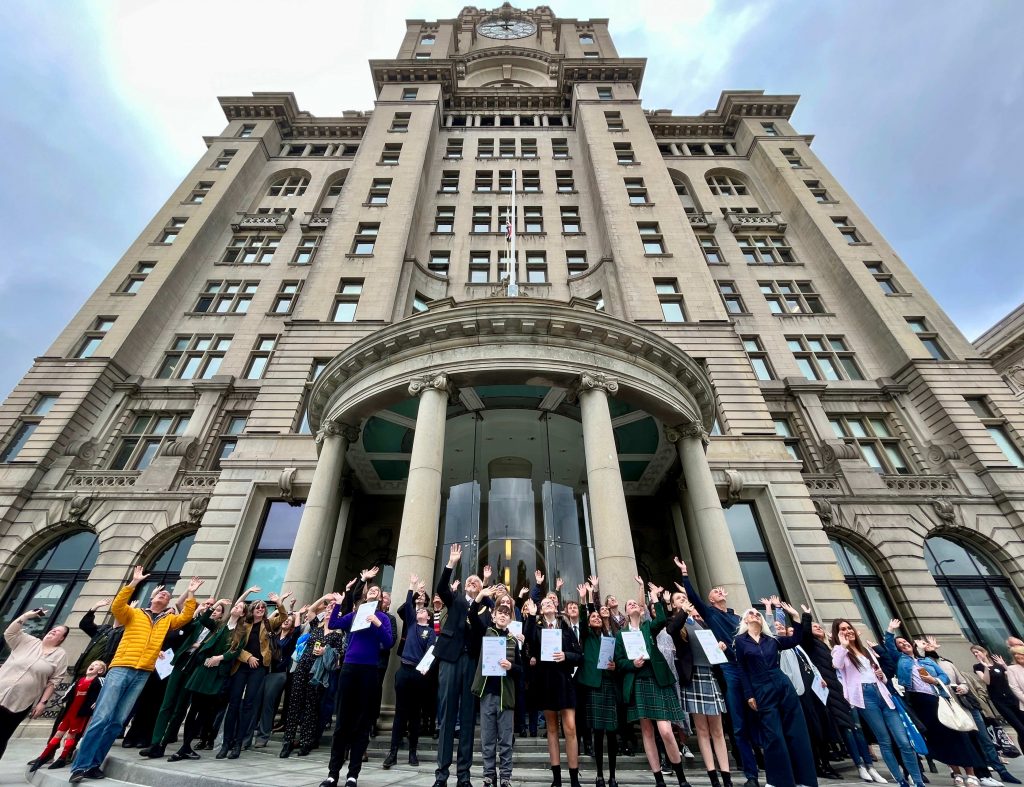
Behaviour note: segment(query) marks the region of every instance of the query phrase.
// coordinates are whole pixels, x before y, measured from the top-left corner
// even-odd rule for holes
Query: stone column
[[[352,497],[351,480],[345,476],[337,493],[341,498],[338,508],[338,514],[335,531],[331,537],[331,547],[328,553],[325,549],[325,557],[319,574],[323,588],[323,593],[343,590],[343,587],[336,587],[336,581],[342,577],[335,577],[341,560],[341,554],[352,504]]]
[[[358,430],[334,420],[326,420],[317,434],[316,441],[320,448],[320,453],[290,558],[282,590],[291,590],[300,604],[314,601],[323,584],[322,570],[334,542],[341,497],[340,486],[347,446],[358,438]]]
[[[626,599],[637,592],[634,578],[637,572],[635,556],[607,396],[619,390],[615,379],[588,372],[582,374],[571,393],[578,399],[581,411],[590,510],[596,560],[595,570],[600,580],[602,595],[613,594],[620,600],[620,608],[624,609]]]
[[[723,586],[729,594],[729,606],[741,611],[751,605],[738,559],[705,453],[707,434],[700,424],[692,423],[678,428],[665,430],[668,439],[677,445],[694,523],[694,531],[697,535],[707,575],[702,577],[702,589],[705,593],[711,586]]]

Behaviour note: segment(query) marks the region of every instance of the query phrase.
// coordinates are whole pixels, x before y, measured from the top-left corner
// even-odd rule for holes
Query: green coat
[[[593,689],[600,687],[605,670],[599,670],[597,664],[600,652],[601,636],[594,633],[588,625],[581,625],[580,630],[581,643],[584,657],[582,665],[577,672],[576,679],[580,685]],[[613,676],[618,675],[618,664],[615,671],[608,673]]]
[[[210,630],[211,634],[217,630],[218,624],[211,621],[212,608],[208,608],[181,630],[182,634],[174,648],[174,655],[171,662],[175,669],[181,669],[190,661],[187,657],[192,646],[201,631],[205,628]]]
[[[642,621],[639,626],[644,638],[647,651],[651,658],[641,669],[645,669],[649,666],[658,685],[664,687],[673,686],[674,678],[668,665],[655,642],[657,635],[665,626],[667,621],[663,604],[660,602],[655,605],[655,618],[651,621]],[[620,631],[616,636],[615,656],[616,670],[622,677],[623,698],[627,704],[632,702],[634,685],[638,669],[627,655]]]
[[[194,657],[197,666],[190,676],[186,685],[186,690],[208,695],[215,695],[219,693],[225,681],[230,675],[232,665],[245,643],[239,642],[234,651],[230,649],[233,632],[223,624],[216,632],[208,636],[200,646]],[[224,654],[224,660],[217,667],[207,667],[203,664],[206,658]]]

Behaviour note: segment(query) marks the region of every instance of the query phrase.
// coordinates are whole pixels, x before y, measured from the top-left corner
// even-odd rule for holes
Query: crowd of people
[[[453,763],[457,787],[470,787],[478,734],[485,787],[510,786],[516,737],[536,736],[543,717],[553,786],[562,786],[564,762],[570,787],[580,787],[582,760],[597,787],[616,787],[617,756],[632,754],[637,732],[655,784],[688,785],[683,761],[694,758],[686,743],[694,738],[712,787],[732,787],[731,754],[747,787],[758,787],[761,776],[773,787],[817,787],[819,779],[840,778],[834,763],[850,758],[863,782],[919,787],[926,783],[921,764],[945,763],[958,787],[1020,783],[1006,768],[987,730],[987,717],[997,716],[1024,737],[1024,641],[1008,639],[1013,664],[975,644],[973,669],[965,672],[943,656],[935,639],[902,637],[900,620],[891,621],[881,643],[869,643],[853,621],[834,619],[828,632],[805,605],[799,610],[776,597],[760,599],[762,608],[733,611],[724,588],[715,587],[702,599],[678,557],[679,580],[669,590],[637,578],[638,593],[621,607],[614,596],[601,596],[598,576],[576,585],[576,597],[563,599],[561,579],[549,590],[539,570],[533,587],[514,591],[493,581],[490,566],[460,582],[454,576],[463,552],[455,544],[433,593],[414,575],[396,617],[372,567],[362,571],[339,593],[330,593],[300,608],[289,593],[249,601],[261,588],[249,588],[237,599],[195,599],[203,581],[194,577],[177,600],[162,586],[140,603],[131,599],[146,577],[141,565],[109,604],[112,622],[96,625],[96,604],[78,625],[91,639],[70,671],[70,683],[45,746],[29,769],[69,767],[71,783],[103,778],[102,763],[118,738],[145,758],[193,761],[207,751],[217,759],[238,759],[246,749],[268,747],[273,733],[282,732],[281,758],[309,755],[334,723],[327,775],[320,787],[356,787],[380,713],[382,692],[393,653],[396,703],[384,769],[393,767],[406,740],[409,765],[419,766],[418,744],[423,735],[437,737],[435,787],[447,787]],[[38,639],[22,627],[45,612],[33,609],[11,622],[4,634],[10,653],[0,669],[0,758],[21,720],[39,717],[68,676],[67,625],[55,626]],[[869,741],[876,744],[889,779],[880,774]]]

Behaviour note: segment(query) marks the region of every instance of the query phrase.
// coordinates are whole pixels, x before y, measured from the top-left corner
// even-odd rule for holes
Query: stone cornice
[[[308,112],[300,110],[293,93],[271,93],[255,92],[252,96],[222,97],[218,99],[227,120],[271,118],[275,120],[283,137],[339,138],[361,138],[371,113],[345,111],[342,117],[315,117]]]
[[[732,136],[741,117],[771,117],[790,119],[800,97],[796,95],[766,95],[761,91],[723,91],[717,107],[698,116],[673,116],[670,110],[655,110],[646,112],[648,121],[656,137],[723,136]]]

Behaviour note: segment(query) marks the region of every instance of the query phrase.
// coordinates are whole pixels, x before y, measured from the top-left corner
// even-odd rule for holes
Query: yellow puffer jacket
[[[153,671],[164,640],[169,631],[177,630],[188,624],[193,618],[198,602],[193,598],[188,598],[181,613],[177,615],[164,613],[154,619],[150,614],[143,610],[130,607],[129,602],[134,588],[128,584],[118,592],[111,604],[111,611],[115,619],[124,625],[125,629],[120,643],[109,667],[126,667],[146,671]]]

